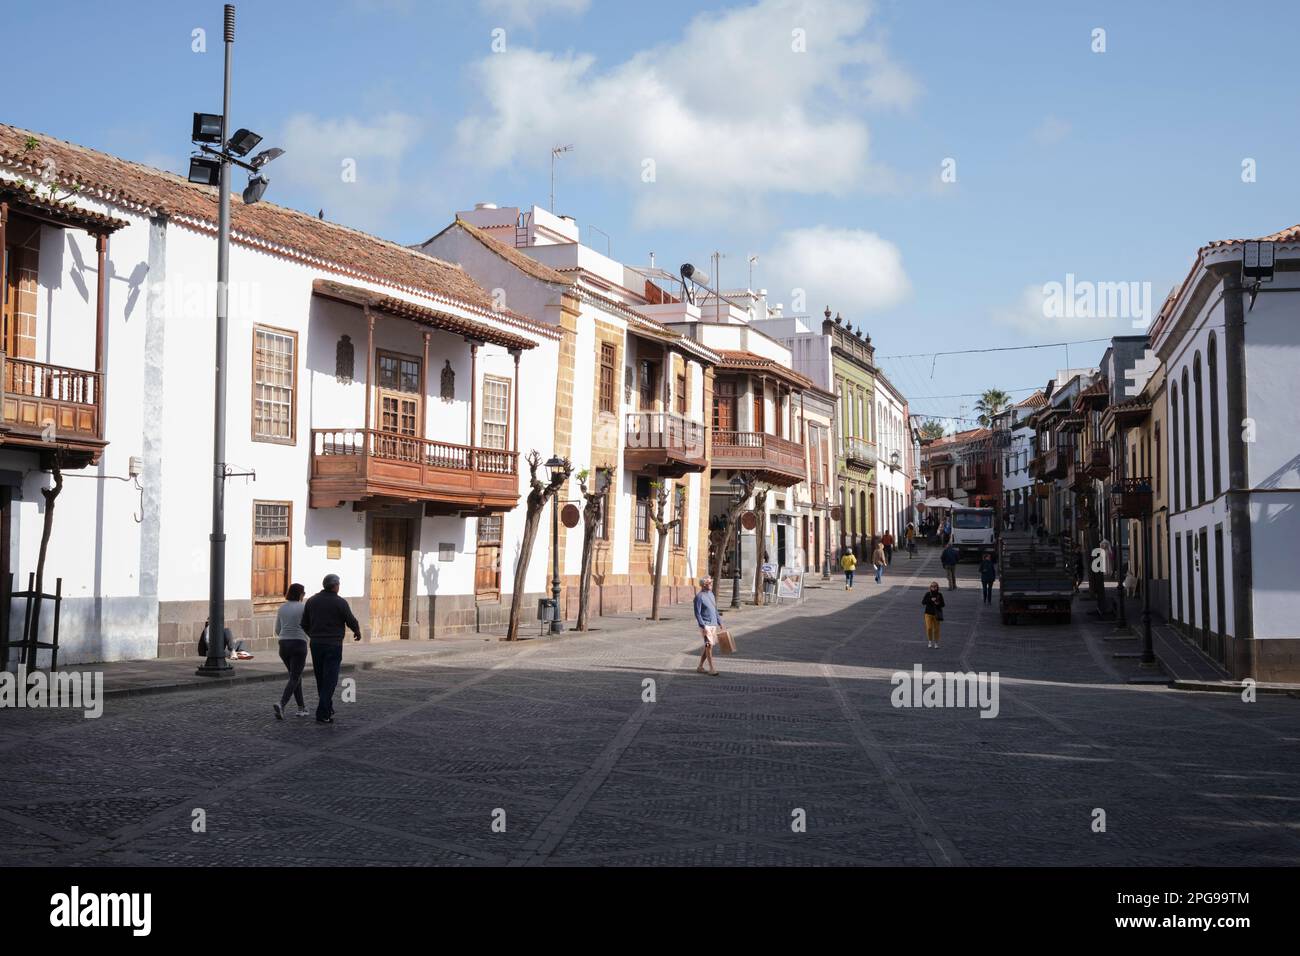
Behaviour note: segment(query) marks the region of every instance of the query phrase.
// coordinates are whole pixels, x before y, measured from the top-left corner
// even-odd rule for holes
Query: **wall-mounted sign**
[[[842,506],[836,505],[831,508],[831,516],[832,520],[839,521],[843,518],[843,511]]]
[[[454,560],[456,545],[452,542],[439,542],[438,548],[439,562],[450,562]]]
[[[741,525],[745,530],[752,531],[757,527],[757,515],[752,511],[745,511],[741,517]]]
[[[565,527],[571,529],[576,527],[579,523],[581,519],[580,509],[574,504],[570,503],[565,505],[561,511],[560,520]]]
[[[327,540],[327,559],[332,560],[337,560],[341,559],[341,540]]]

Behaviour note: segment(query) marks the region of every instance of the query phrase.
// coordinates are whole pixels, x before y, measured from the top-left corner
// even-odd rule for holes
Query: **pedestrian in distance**
[[[844,553],[839,564],[845,576],[845,590],[851,590],[854,582],[854,574],[856,567],[857,561],[856,557],[851,550],[845,549]]]
[[[322,590],[306,601],[300,623],[309,638],[311,656],[318,692],[318,703],[315,716],[318,723],[333,723],[333,694],[339,678],[345,629],[351,629],[357,642],[361,640],[360,627],[346,600],[339,596],[340,578],[334,574],[327,574],[322,583]]]
[[[875,574],[875,582],[879,584],[882,580],[883,572],[887,561],[884,543],[877,543],[873,552],[872,561]]]
[[[937,648],[939,644],[943,611],[945,600],[938,581],[932,581],[922,600],[924,610],[923,617],[928,648],[932,647]]]
[[[960,550],[950,542],[941,553],[941,563],[947,574],[949,590],[957,590],[956,573],[956,567],[960,560]]]
[[[895,540],[891,531],[886,530],[882,537],[881,542],[883,544],[886,563],[887,565],[892,564],[892,556]]]
[[[301,682],[308,653],[309,638],[301,623],[305,608],[305,588],[302,584],[292,583],[286,592],[285,601],[277,611],[275,626],[280,658],[285,665],[289,675],[280,700],[272,706],[277,720],[283,720],[285,709],[291,696],[297,701],[297,717],[308,717]]]
[[[255,656],[245,649],[243,640],[235,640],[230,627],[223,627],[223,647],[226,659],[245,660],[252,660]],[[210,622],[205,620],[198,646],[198,654],[207,657]]]
[[[906,527],[905,534],[906,545],[910,561],[915,556],[916,544],[916,528],[913,522],[909,522]]]
[[[694,613],[704,641],[704,646],[697,671],[704,674],[706,662],[711,676],[720,676],[713,661],[712,648],[717,642],[717,631],[722,625],[722,620],[713,591],[713,579],[709,575],[699,581],[700,588],[694,599]]]
[[[987,604],[992,604],[992,588],[997,576],[997,568],[992,552],[984,552],[979,567],[979,572],[982,588],[983,602]]]

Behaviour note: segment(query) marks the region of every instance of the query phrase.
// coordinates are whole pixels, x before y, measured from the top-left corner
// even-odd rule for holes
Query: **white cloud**
[[[991,309],[991,318],[994,323],[1010,328],[1031,338],[1079,338],[1102,337],[1132,330],[1130,323],[1121,316],[1104,316],[1094,310],[1054,308],[1049,283],[1026,285],[1015,304]]]
[[[864,38],[870,6],[853,0],[765,0],[753,6],[695,16],[678,42],[647,49],[618,64],[602,68],[590,54],[559,55],[511,46],[505,52],[486,56],[473,70],[487,109],[462,121],[458,131],[462,152],[491,167],[543,163],[556,143],[576,144],[564,163],[574,174],[595,176],[623,186],[633,194],[639,225],[671,225],[734,216],[737,206],[754,205],[771,192],[839,195],[890,188],[897,180],[871,158],[869,129],[860,114],[861,107],[907,108],[920,92],[914,79],[890,60],[879,40]],[[653,161],[653,181],[644,181],[647,160]],[[806,52],[793,51],[802,40]]]
[[[783,232],[774,248],[759,255],[766,274],[773,277],[768,296],[769,302],[784,304],[788,312],[795,308],[795,289],[804,290],[805,311],[816,316],[826,304],[856,325],[861,313],[893,307],[905,299],[911,289],[898,246],[868,231],[817,226]]]
[[[1071,124],[1053,115],[1049,115],[1035,129],[1032,135],[1034,140],[1040,145],[1049,146],[1059,144],[1068,136],[1072,128]]]
[[[504,18],[510,24],[532,25],[541,18],[552,13],[576,15],[585,12],[590,4],[590,0],[480,0],[480,5],[486,13]]]
[[[275,188],[275,180],[283,181],[292,191],[304,193],[307,205],[323,208],[327,219],[359,228],[377,230],[384,226],[387,213],[393,210],[404,195],[400,174],[403,159],[417,140],[420,125],[413,116],[394,111],[369,121],[348,117],[325,119],[301,113],[290,117],[277,142],[287,153],[268,167]]]

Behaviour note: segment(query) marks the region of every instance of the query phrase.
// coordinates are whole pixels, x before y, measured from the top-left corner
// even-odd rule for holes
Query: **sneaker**
[[[334,721],[332,716],[328,716],[323,718],[316,718],[316,722],[324,724],[332,724]]]
[[[283,706],[279,703],[274,703],[273,706],[274,713],[277,720],[284,720]]]
[[[309,712],[305,709],[300,709],[296,712],[295,716],[301,718],[310,716]]]

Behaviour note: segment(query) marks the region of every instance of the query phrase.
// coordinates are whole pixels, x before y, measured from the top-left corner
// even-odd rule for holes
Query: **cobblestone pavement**
[[[271,718],[275,684],[111,699],[99,720],[64,711],[0,711],[0,863],[114,865],[474,864],[1141,865],[1300,863],[1300,699],[1271,695],[1246,704],[1235,694],[1199,694],[1124,683],[1134,662],[1115,656],[1108,628],[1078,613],[1072,626],[1004,626],[981,600],[969,566],[949,602],[940,650],[927,650],[921,631],[921,590],[939,571],[930,551],[912,561],[899,554],[881,586],[863,575],[851,593],[833,584],[812,590],[802,607],[741,615],[737,655],[720,659],[720,679],[695,674],[698,638],[684,616],[633,632],[483,646],[453,659],[394,665],[356,673],[356,702],[340,704],[337,725]],[[983,720],[974,708],[894,708],[890,675],[919,663],[929,670],[999,671],[999,716]],[[196,809],[205,812],[206,833],[192,829]],[[1106,832],[1093,832],[1097,809],[1105,812]],[[646,679],[654,680],[654,702],[643,702]]]

